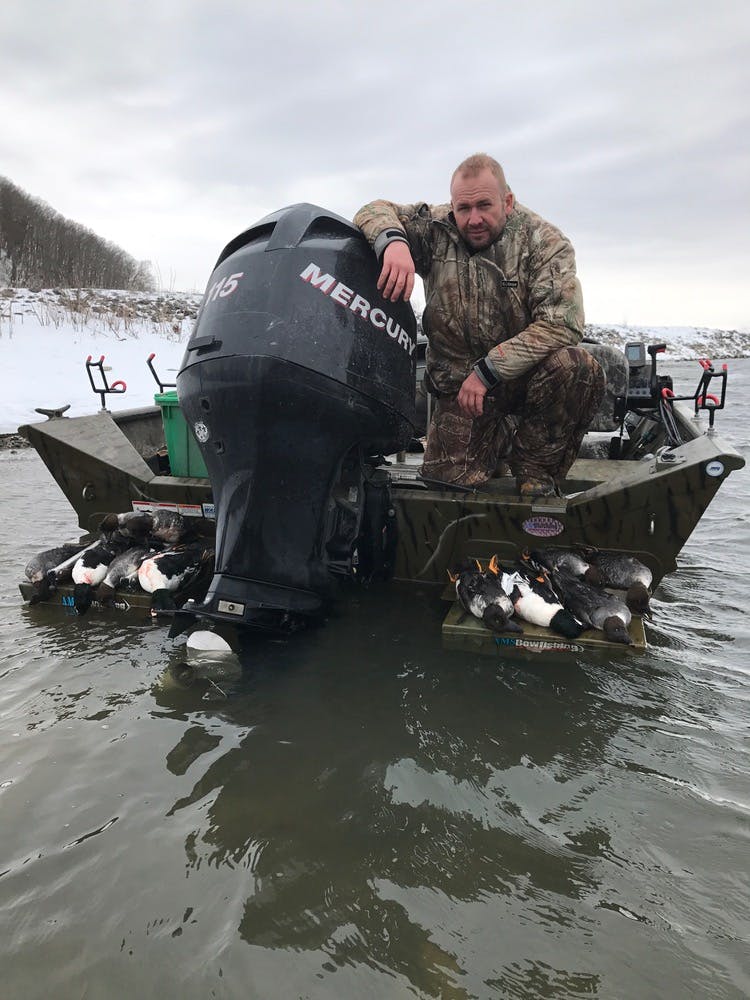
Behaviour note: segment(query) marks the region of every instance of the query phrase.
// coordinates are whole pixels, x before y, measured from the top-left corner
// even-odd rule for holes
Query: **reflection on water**
[[[248,640],[241,651],[241,675],[205,678],[183,669],[184,656],[157,626],[109,612],[67,618],[61,609],[21,607],[14,583],[29,554],[75,532],[72,518],[36,458],[0,456],[4,510],[0,556],[0,800],[4,831],[0,851],[0,917],[4,996],[342,997],[739,997],[750,992],[747,958],[748,703],[749,695],[746,553],[750,550],[744,472],[729,479],[683,555],[680,572],[660,585],[646,653],[622,651],[562,662],[550,657],[525,663],[442,651],[438,634],[443,609],[428,593],[378,587],[358,594],[324,628],[286,641]],[[30,518],[28,497],[44,495]]]
[[[485,919],[499,919],[503,937],[488,950],[498,972],[513,961],[530,930],[519,932],[514,923],[558,926],[584,939],[592,936],[592,900],[601,901],[599,859],[613,857],[612,837],[607,825],[590,812],[589,803],[605,783],[597,768],[629,708],[613,699],[608,683],[597,685],[598,673],[575,663],[554,671],[525,666],[498,670],[492,661],[439,654],[432,630],[415,635],[414,612],[435,613],[406,599],[395,603],[372,591],[343,617],[307,640],[268,650],[265,670],[256,663],[250,688],[215,710],[242,735],[226,750],[203,726],[190,725],[167,755],[167,767],[189,760],[197,773],[191,789],[174,803],[168,814],[190,816],[184,850],[189,873],[208,865],[242,872],[246,892],[237,929],[243,941],[268,949],[319,952],[328,970],[359,963],[396,973],[429,995],[469,995],[464,980],[478,963],[463,952],[461,942],[477,936]],[[598,976],[526,963],[514,973],[516,985],[539,992],[548,981],[552,996],[570,982],[594,991]],[[186,695],[169,688],[155,692],[160,707],[182,714]],[[641,714],[657,719],[665,707],[651,692]],[[387,617],[389,642],[373,646],[374,626]]]

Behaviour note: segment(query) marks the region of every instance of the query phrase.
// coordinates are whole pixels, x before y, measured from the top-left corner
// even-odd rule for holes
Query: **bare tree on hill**
[[[93,287],[148,291],[154,290],[154,281],[147,263],[137,261],[118,246],[100,237],[82,225],[66,218],[42,201],[31,196],[6,178],[0,176],[0,283],[3,276],[11,286],[36,288],[47,287]]]

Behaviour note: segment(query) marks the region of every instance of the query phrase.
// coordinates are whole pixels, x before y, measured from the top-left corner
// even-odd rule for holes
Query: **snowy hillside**
[[[107,408],[113,411],[151,404],[158,388],[145,361],[154,352],[154,365],[163,382],[174,382],[201,298],[199,294],[145,293],[95,290],[47,291],[7,290],[0,291],[0,366],[3,388],[0,410],[0,433],[12,432],[21,424],[41,419],[34,407],[56,408],[70,403],[69,417],[99,409],[101,399],[93,394],[84,364],[89,354],[96,361],[104,354],[109,384],[121,379],[128,386],[125,394],[108,396]]]
[[[21,424],[40,419],[34,407],[52,408],[70,404],[68,415],[73,416],[99,409],[99,397],[93,394],[83,363],[90,354],[96,361],[104,354],[110,383],[120,379],[127,384],[127,393],[108,397],[108,409],[117,410],[151,404],[157,387],[145,361],[154,352],[154,364],[163,382],[174,382],[201,298],[200,294],[127,292],[94,290],[41,290],[5,289],[0,292],[0,369],[3,389],[0,407],[0,433],[12,433]],[[586,332],[593,339],[620,347],[630,340],[667,343],[667,359],[676,360],[709,356],[715,361],[750,356],[750,332],[694,328],[636,327],[589,325]]]
[[[715,361],[750,356],[750,331],[714,329],[699,327],[648,327],[586,324],[586,334],[590,339],[622,348],[628,341],[643,341],[647,343],[666,343],[667,351],[664,357],[669,360],[690,360],[707,357]]]

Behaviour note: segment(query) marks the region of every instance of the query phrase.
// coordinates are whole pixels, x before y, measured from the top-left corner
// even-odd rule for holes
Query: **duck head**
[[[622,619],[615,615],[607,618],[603,624],[603,630],[607,638],[611,641],[617,642],[628,645],[633,643]]]
[[[507,614],[502,608],[495,604],[491,604],[485,610],[482,617],[484,624],[492,631],[496,633],[505,632],[514,633],[518,634],[523,632],[522,628],[513,618],[509,618]]]
[[[584,631],[585,627],[571,612],[563,608],[555,613],[550,622],[550,629],[563,636],[569,638],[577,638]]]
[[[86,613],[92,605],[93,593],[91,585],[86,583],[76,583],[74,587],[73,593],[75,609],[78,615],[82,615]]]
[[[625,597],[625,601],[631,613],[650,618],[652,617],[652,613],[650,605],[650,595],[648,590],[644,584],[640,581],[634,583],[629,587]]]
[[[150,611],[153,618],[163,612],[176,610],[176,604],[172,595],[168,589],[164,588],[160,588],[153,591]]]

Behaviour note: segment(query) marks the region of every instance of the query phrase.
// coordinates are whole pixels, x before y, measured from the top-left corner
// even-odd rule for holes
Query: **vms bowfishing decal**
[[[581,644],[567,643],[555,640],[537,640],[531,639],[496,636],[495,639],[496,646],[510,646],[521,649],[525,649],[532,652],[582,652],[584,648]]]

